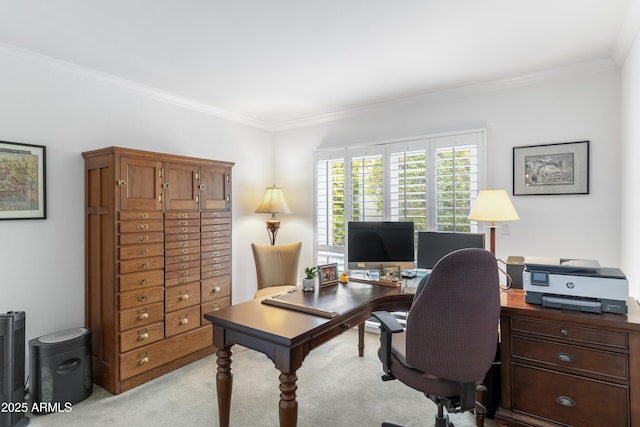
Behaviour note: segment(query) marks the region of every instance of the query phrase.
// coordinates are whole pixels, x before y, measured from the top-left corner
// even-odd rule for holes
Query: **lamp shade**
[[[255,211],[257,213],[273,213],[271,214],[279,213],[290,214],[291,211],[286,202],[282,189],[278,188],[274,186],[272,187],[267,187],[264,194],[262,201]]]
[[[513,221],[520,219],[506,191],[504,190],[481,190],[469,215],[469,219],[476,221],[496,222]]]

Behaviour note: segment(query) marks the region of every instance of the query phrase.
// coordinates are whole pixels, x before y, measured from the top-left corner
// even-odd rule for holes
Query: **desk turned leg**
[[[358,325],[358,352],[360,357],[363,357],[364,353],[364,346],[365,348],[364,340],[365,326],[365,322],[363,322]]]
[[[279,411],[280,427],[295,427],[297,424],[298,404],[296,400],[296,393],[297,387],[296,383],[297,379],[295,372],[291,373],[283,373],[279,376],[280,382],[280,393]]]
[[[216,381],[219,416],[219,421],[220,427],[229,427],[230,411],[233,376],[231,364],[232,362],[232,353],[231,346],[227,346],[217,351],[217,372]]]

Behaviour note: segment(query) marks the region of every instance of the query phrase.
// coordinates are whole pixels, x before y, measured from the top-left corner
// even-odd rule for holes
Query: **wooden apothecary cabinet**
[[[83,153],[85,164],[85,225],[86,251],[85,286],[86,324],[92,331],[94,382],[111,393],[118,394],[214,352],[211,325],[203,319],[203,313],[231,305],[231,170],[234,163],[113,147]]]

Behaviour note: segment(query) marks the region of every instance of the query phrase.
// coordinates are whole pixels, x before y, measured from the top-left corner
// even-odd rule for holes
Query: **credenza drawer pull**
[[[189,320],[187,317],[186,317],[179,319],[179,323],[180,325],[184,325],[188,324]]]
[[[138,264],[138,268],[141,269],[147,268],[149,265],[149,263],[147,262],[143,263]]]
[[[147,298],[149,298],[145,295],[141,295],[143,296],[139,296],[137,299],[138,302],[143,302],[147,301]]]
[[[140,366],[149,363],[149,357],[144,357],[140,359],[139,358],[138,365]]]
[[[188,225],[188,221],[179,221],[178,224],[180,226],[184,226]]]
[[[185,294],[180,295],[179,300],[182,301],[187,301],[189,298],[189,294],[187,293]]]
[[[188,228],[186,227],[182,227],[178,229],[178,232],[181,233],[186,233],[188,232]]]
[[[148,213],[139,213],[138,215],[137,213],[137,218],[140,219],[147,219],[149,217]]]
[[[144,255],[149,253],[149,249],[141,249],[137,250],[137,255]]]
[[[222,289],[218,286],[217,286],[212,289],[212,293],[220,292],[221,290]]]
[[[143,320],[148,318],[149,317],[149,313],[145,312],[141,313],[140,312],[137,316],[137,320]]]
[[[138,241],[143,242],[147,241],[150,238],[147,236],[139,236],[138,239]]]
[[[142,224],[138,225],[137,229],[142,231],[147,230],[149,229],[149,225],[147,224]]]
[[[149,282],[147,278],[143,279],[141,279],[137,281],[137,284],[140,285],[144,285],[148,283]]]
[[[572,362],[575,360],[574,357],[569,354],[562,352],[560,352],[555,355],[556,359],[557,359],[563,362]]]
[[[560,396],[556,398],[556,402],[563,406],[568,407],[575,407],[576,405],[574,401],[570,398],[565,396]]]
[[[146,332],[138,335],[137,340],[139,341],[143,341],[149,338],[149,334]]]

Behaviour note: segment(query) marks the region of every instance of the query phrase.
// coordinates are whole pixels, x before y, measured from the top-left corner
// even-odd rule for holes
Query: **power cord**
[[[498,267],[499,272],[503,273],[506,279],[506,285],[500,283],[500,286],[501,290],[507,290],[511,288],[512,284],[512,279],[510,275],[506,272],[507,271],[499,266]],[[498,263],[502,263],[505,267],[506,269],[506,262],[500,259],[496,259]]]

